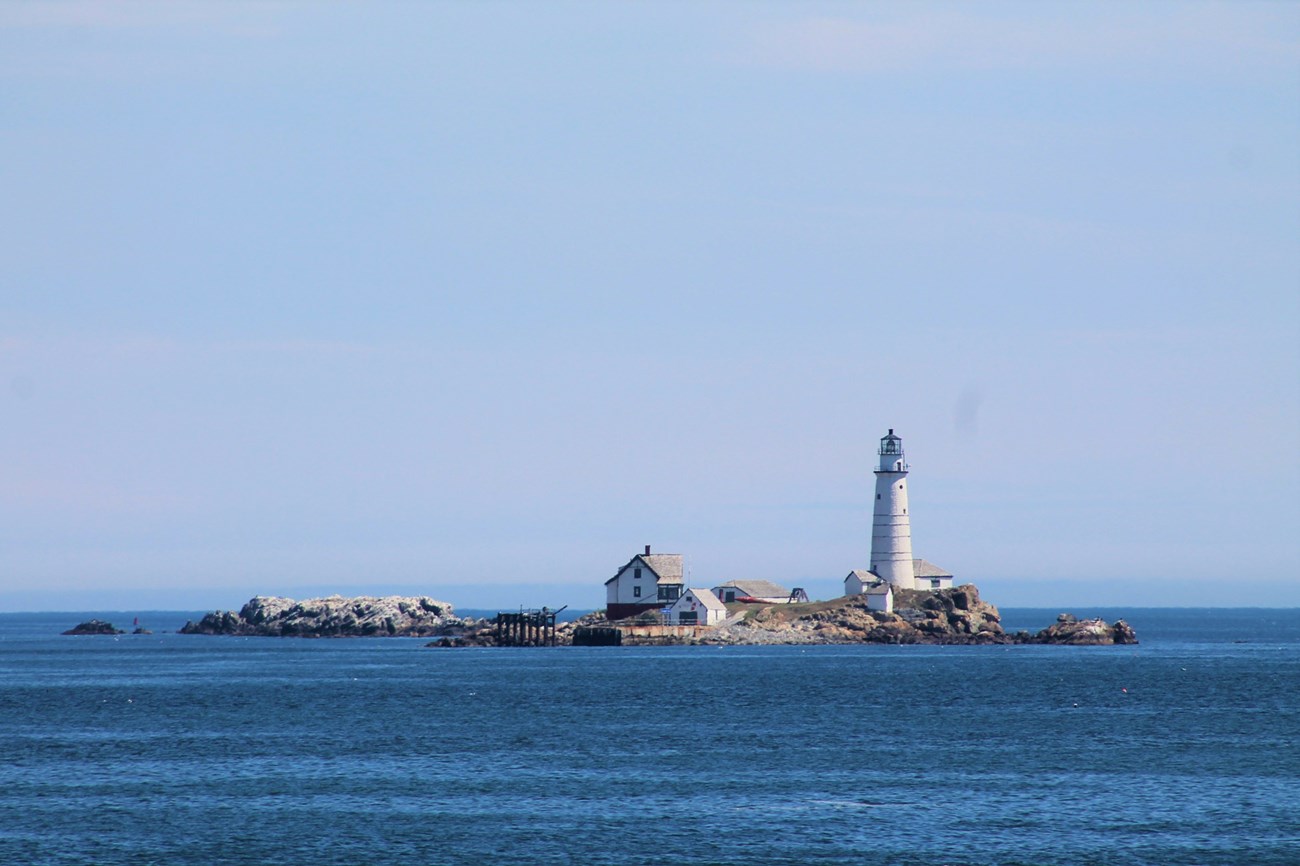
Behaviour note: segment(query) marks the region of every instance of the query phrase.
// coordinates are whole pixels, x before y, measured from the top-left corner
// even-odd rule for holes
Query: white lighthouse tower
[[[908,470],[901,440],[891,428],[880,442],[878,467],[874,471],[876,478],[871,549],[871,571],[897,589],[916,589],[908,510],[908,499],[906,481]]]

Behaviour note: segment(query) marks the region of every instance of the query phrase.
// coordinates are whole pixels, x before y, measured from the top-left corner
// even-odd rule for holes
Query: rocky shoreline
[[[870,611],[864,596],[845,597],[824,602],[766,605],[731,605],[740,616],[727,625],[705,629],[667,630],[629,620],[609,621],[599,612],[556,627],[557,645],[569,645],[586,633],[619,631],[619,645],[765,645],[884,644],[979,645],[1047,644],[1085,646],[1137,644],[1135,631],[1123,619],[1111,624],[1099,619],[1080,619],[1063,612],[1052,625],[1037,632],[1005,632],[997,607],[980,599],[978,587],[970,584],[939,591],[896,591],[894,612]],[[496,646],[496,639],[491,621],[480,621],[428,644],[441,647]]]
[[[1109,645],[1138,643],[1134,631],[1123,619],[1111,625],[1099,619],[1080,620],[1069,614],[1060,614],[1056,623],[1033,634],[1027,631],[1005,632],[997,607],[981,599],[976,585],[969,584],[932,592],[903,590],[895,592],[895,609],[890,613],[868,610],[865,597],[857,596],[804,605],[773,605],[757,611],[735,623],[693,638],[693,644],[857,644],[1009,645],[1014,644]]]

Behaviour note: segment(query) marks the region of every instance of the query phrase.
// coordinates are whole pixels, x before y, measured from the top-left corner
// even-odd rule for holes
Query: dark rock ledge
[[[95,619],[91,619],[63,632],[62,635],[115,635],[126,634],[123,630],[115,628],[111,623]]]

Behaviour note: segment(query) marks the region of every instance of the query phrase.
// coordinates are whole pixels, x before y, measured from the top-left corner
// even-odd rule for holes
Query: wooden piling
[[[521,610],[517,612],[499,612],[494,622],[494,637],[498,646],[555,646],[557,641],[556,636],[556,614],[559,612],[544,608],[540,610]]]

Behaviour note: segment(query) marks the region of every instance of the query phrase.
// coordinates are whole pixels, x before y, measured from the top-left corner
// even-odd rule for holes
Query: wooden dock
[[[535,647],[556,645],[555,625],[557,612],[543,607],[541,610],[523,610],[516,612],[498,612],[494,622],[494,637],[498,646]]]

